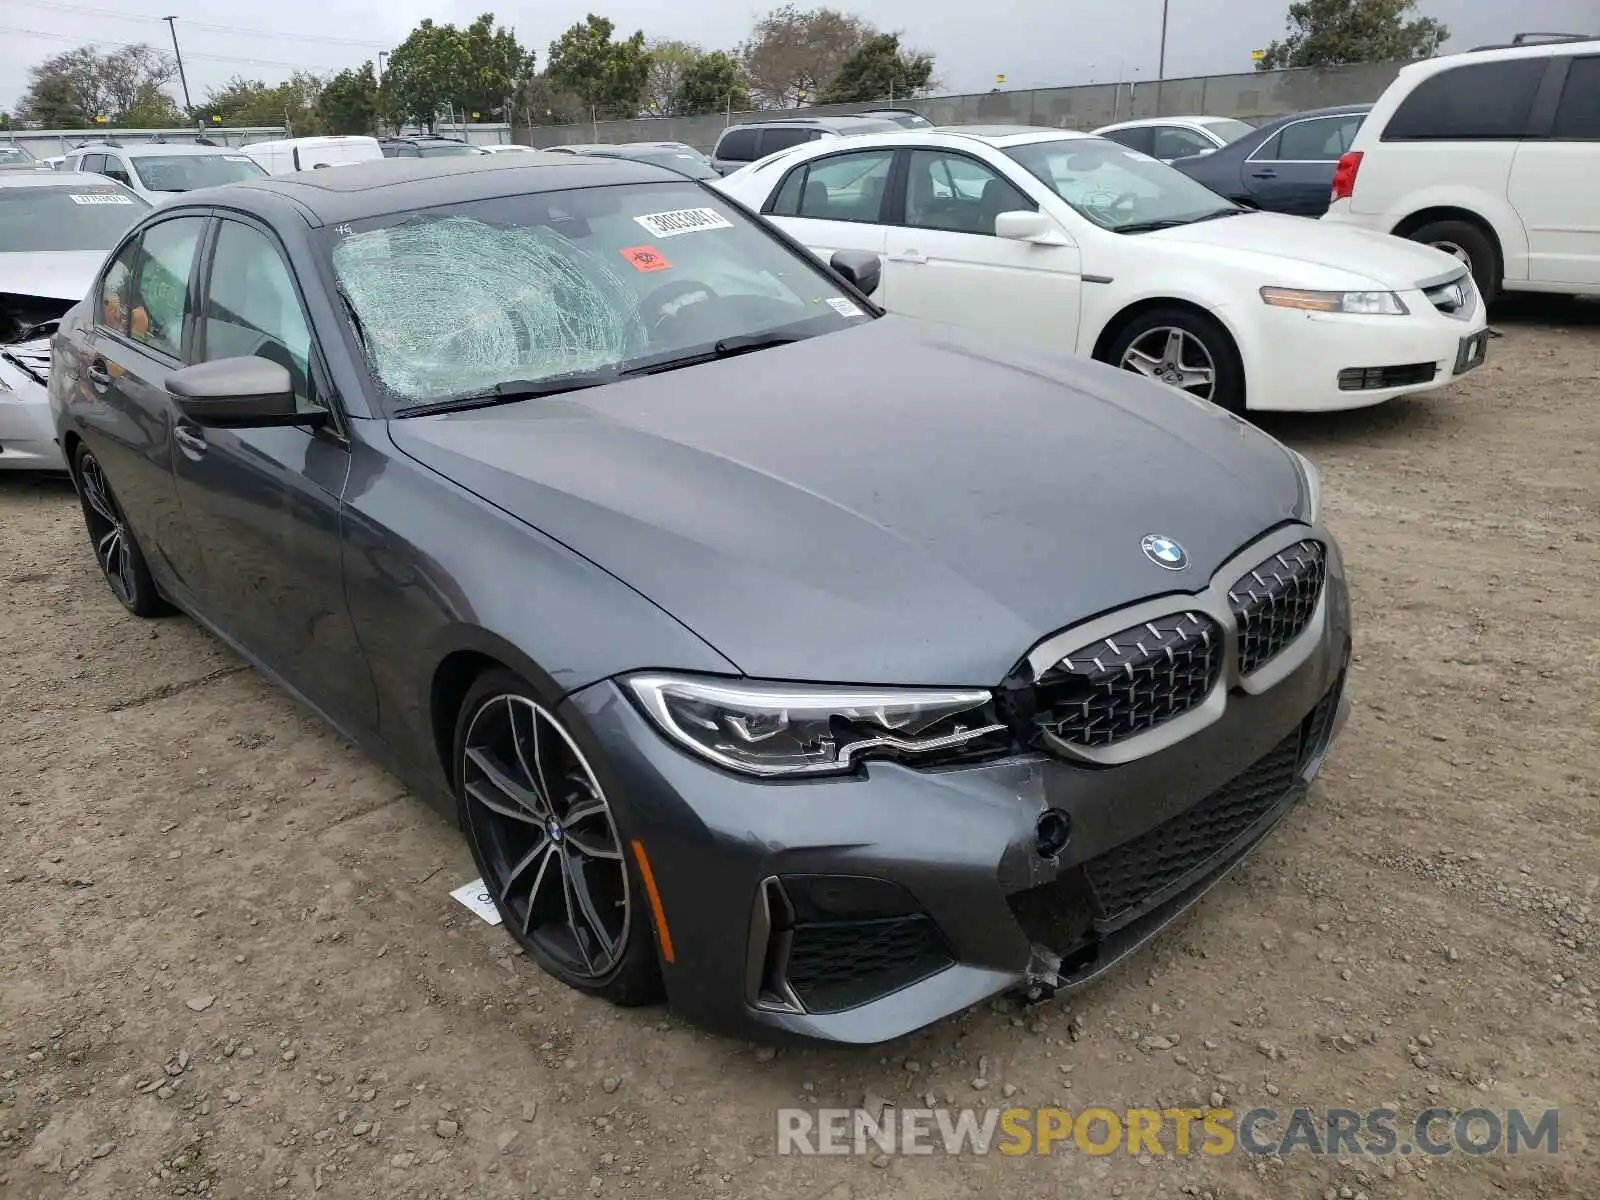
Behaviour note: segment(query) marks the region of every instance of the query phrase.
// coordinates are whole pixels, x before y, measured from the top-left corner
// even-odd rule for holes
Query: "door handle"
[[[207,444],[204,438],[200,433],[182,425],[174,426],[173,438],[188,458],[197,459],[204,455],[207,449]]]
[[[96,358],[90,364],[86,371],[89,381],[96,391],[104,391],[110,387],[112,380],[103,358]]]
[[[896,254],[888,255],[889,261],[913,264],[926,264],[928,260],[924,254],[916,250],[908,250]]]
[[[1252,172],[1252,177],[1258,179],[1275,179],[1277,176],[1276,170],[1268,169]]]

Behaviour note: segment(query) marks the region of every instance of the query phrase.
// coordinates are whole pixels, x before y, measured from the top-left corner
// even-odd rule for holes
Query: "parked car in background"
[[[100,175],[60,172],[14,171],[0,173],[0,470],[58,470],[65,467],[55,441],[47,388],[52,366],[51,336],[61,315],[84,300],[107,253],[151,203],[130,190]]]
[[[1254,127],[1250,123],[1234,118],[1194,116],[1137,119],[1108,125],[1093,131],[1095,136],[1100,136],[1164,161],[1212,152],[1249,133]]]
[[[42,165],[24,147],[13,145],[0,145],[0,170],[23,169],[36,169]]]
[[[720,176],[707,156],[684,143],[662,142],[638,142],[585,147],[579,153],[591,156],[628,159],[663,166],[694,179],[714,179]]]
[[[1469,265],[1486,301],[1504,290],[1600,295],[1600,172],[1600,37],[1539,42],[1525,36],[1519,44],[1433,58],[1406,65],[1378,101],[1336,170],[1326,222],[1389,232],[1437,247]]]
[[[125,144],[110,140],[78,146],[67,157],[67,170],[100,175],[124,185],[155,204],[185,192],[260,177],[265,172],[244,150],[189,143],[146,142]]]
[[[383,158],[384,154],[376,137],[357,135],[327,135],[274,140],[247,144],[240,149],[269,174],[276,175],[302,170],[348,165]]]
[[[1487,339],[1485,313],[1465,268],[1447,255],[1390,237],[1241,208],[1157,160],[1104,139],[1060,130],[1022,127],[953,127],[925,132],[902,131],[801,146],[723,178],[716,185],[765,215],[824,259],[843,249],[880,253],[885,263],[878,298],[890,311],[1079,353],[1138,372],[1239,413],[1249,410],[1328,410],[1360,407],[1439,387],[1482,362]]]
[[[462,140],[442,137],[420,136],[416,137],[392,137],[381,139],[379,143],[384,157],[399,158],[425,158],[476,155],[484,153],[481,149]]]
[[[901,128],[899,123],[889,119],[853,116],[797,118],[750,122],[726,128],[719,137],[711,155],[712,164],[719,174],[724,174],[777,152],[806,142],[872,132],[894,131]]]
[[[502,143],[500,144],[488,144],[477,147],[483,152],[492,154],[514,152],[537,152],[537,148],[515,143]]]
[[[555,980],[621,1005],[666,998],[682,1017],[736,1036],[880,1044],[1019,986],[1043,994],[1085,983],[1138,949],[1227,874],[1305,794],[1344,718],[1351,617],[1342,556],[1322,520],[1316,469],[1277,440],[1164,388],[1059,354],[1016,353],[888,315],[870,301],[876,258],[843,252],[831,268],[704,185],[643,162],[544,158],[356,166],[254,181],[171,207],[132,231],[57,335],[61,364],[50,385],[95,559],[122,606],[145,617],[174,601],[456,820],[505,931]]]
[[[904,128],[915,129],[932,127],[932,122],[914,109],[885,107],[864,110],[856,115],[874,119],[886,119]]]
[[[1170,165],[1237,203],[1270,211],[1316,218],[1327,210],[1336,165],[1351,145],[1371,105],[1359,105],[1319,109],[1280,118],[1260,126],[1217,151],[1174,160]]]

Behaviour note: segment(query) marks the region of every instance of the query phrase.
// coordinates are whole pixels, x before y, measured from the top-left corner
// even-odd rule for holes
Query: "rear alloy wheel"
[[[86,446],[80,446],[75,457],[74,469],[86,525],[97,562],[114,595],[129,612],[139,617],[153,617],[168,611],[169,607],[159,594],[142,553],[135,540],[98,459]]]
[[[1450,255],[1468,267],[1486,307],[1496,299],[1500,285],[1500,269],[1499,256],[1491,239],[1479,226],[1464,220],[1442,220],[1424,225],[1408,233],[1409,239],[1429,245]]]
[[[1241,414],[1244,409],[1244,389],[1242,373],[1229,335],[1212,319],[1199,313],[1177,308],[1150,311],[1137,317],[1121,330],[1109,347],[1108,359],[1115,365]]]
[[[573,736],[526,682],[508,672],[492,671],[471,689],[458,722],[454,762],[462,819],[485,886],[509,932],[547,972],[574,988],[626,1006],[657,1000],[661,985],[651,940],[651,926],[616,817],[595,770]]]

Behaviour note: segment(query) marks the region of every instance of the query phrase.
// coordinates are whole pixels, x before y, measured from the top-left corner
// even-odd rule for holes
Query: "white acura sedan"
[[[884,259],[878,301],[891,311],[1076,352],[1142,373],[1233,410],[1334,410],[1373,405],[1400,395],[1436,389],[1483,362],[1487,341],[1486,314],[1463,264],[1443,252],[1389,235],[1241,208],[1149,156],[1090,135],[1026,127],[955,127],[935,130],[866,134],[802,145],[750,164],[712,184],[771,220],[823,259],[842,249],[873,251]]]

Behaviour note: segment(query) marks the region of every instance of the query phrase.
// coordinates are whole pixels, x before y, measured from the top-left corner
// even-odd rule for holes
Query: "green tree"
[[[210,89],[198,115],[206,125],[285,126],[295,137],[325,132],[318,106],[322,85],[320,78],[306,72],[295,72],[281,84],[272,85],[262,81],[233,76],[219,89]],[[212,117],[221,117],[220,122],[213,122]]]
[[[725,111],[749,111],[752,107],[752,100],[739,63],[725,51],[715,51],[700,56],[684,73],[674,103],[674,114],[686,116]]]
[[[821,98],[827,103],[868,102],[912,97],[927,88],[933,72],[933,59],[930,55],[901,50],[899,34],[878,34],[844,62]]]
[[[701,47],[687,41],[658,39],[646,43],[649,61],[643,100],[646,111],[653,116],[669,116],[678,115],[676,107],[678,95],[685,75],[705,53]]]
[[[1297,0],[1289,5],[1286,38],[1271,43],[1256,64],[1258,70],[1414,60],[1433,56],[1450,35],[1446,26],[1431,18],[1414,16],[1417,0]]]
[[[815,101],[826,91],[843,65],[879,32],[862,18],[831,9],[800,10],[790,3],[769,12],[757,21],[749,40],[739,49],[739,59],[751,92],[764,106],[793,107]]]
[[[546,72],[535,74],[525,81],[517,91],[514,102],[513,123],[531,125],[563,125],[574,124],[588,119],[589,113],[582,99],[556,86]]]
[[[319,124],[326,132],[334,134],[370,134],[375,130],[379,113],[379,85],[370,59],[358,69],[345,69],[332,76],[323,86],[317,100]]]
[[[160,117],[158,124],[172,124],[178,115],[175,104],[164,93],[165,85],[176,76],[176,67],[172,57],[146,44],[125,46],[105,54],[88,45],[50,57],[29,70],[29,83],[19,105],[18,116],[48,128],[90,127],[100,116],[113,124],[135,124],[134,118]]]
[[[185,126],[189,119],[171,95],[154,84],[145,83],[136,94],[130,107],[118,117],[119,123],[132,128],[171,128]]]
[[[396,121],[414,120],[431,130],[437,115],[449,104],[456,105],[471,73],[466,38],[452,25],[437,25],[430,19],[424,19],[390,56],[383,84],[383,108]]]
[[[552,85],[578,96],[597,116],[619,118],[636,117],[642,105],[650,64],[642,30],[624,41],[612,41],[614,26],[609,19],[589,13],[585,21],[572,26],[550,46],[546,72]]]
[[[523,49],[511,30],[496,27],[493,13],[483,13],[463,31],[467,58],[467,75],[455,100],[458,106],[469,113],[476,111],[486,120],[491,113],[510,119],[504,108],[521,83],[534,73],[535,54]]]

